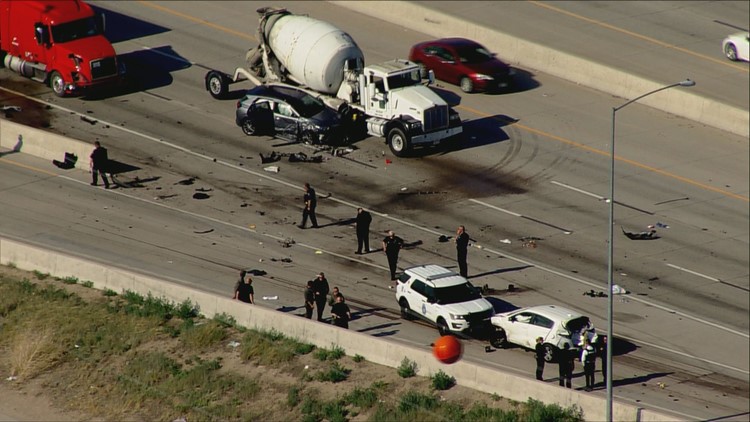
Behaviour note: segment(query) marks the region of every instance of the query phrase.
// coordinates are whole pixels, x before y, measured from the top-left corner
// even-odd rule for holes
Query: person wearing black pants
[[[455,240],[457,252],[457,258],[459,269],[460,275],[466,278],[468,277],[467,258],[467,251],[470,238],[468,234],[465,231],[465,227],[462,225],[458,227]]]
[[[558,351],[559,375],[559,385],[569,388],[572,388],[572,374],[574,366],[574,354],[570,349],[570,344],[565,343],[562,349]]]
[[[315,191],[310,185],[309,183],[305,183],[304,186],[305,193],[304,196],[304,207],[303,211],[302,220],[299,227],[303,229],[306,228],[307,220],[309,216],[313,228],[318,228],[318,225],[316,216],[315,211],[317,203],[317,199]]]
[[[536,380],[543,380],[543,372],[545,364],[545,350],[543,344],[543,338],[539,336],[536,340],[535,352],[536,364]]]
[[[110,166],[107,149],[101,146],[100,141],[94,142],[95,148],[90,157],[91,161],[92,181],[91,186],[98,186],[98,175],[101,174],[102,180],[105,186],[105,189],[109,189],[109,181],[107,177],[106,172],[110,171]]]
[[[595,369],[596,350],[593,347],[588,339],[585,339],[583,349],[581,355],[581,360],[584,366],[584,372],[586,384],[585,391],[592,391],[595,383],[594,375]]]
[[[403,241],[400,237],[396,236],[393,231],[388,231],[388,235],[383,240],[383,250],[387,257],[390,271],[391,282],[396,280],[396,272],[399,252],[403,246]]]
[[[608,348],[607,336],[598,336],[598,353],[601,363],[601,370],[603,378],[603,383],[606,384],[607,380],[607,346]]]
[[[357,249],[356,254],[362,254],[363,247],[366,254],[370,251],[369,244],[369,232],[370,226],[372,219],[371,214],[360,207],[358,209],[358,213],[356,217],[356,230],[358,245]]]
[[[313,281],[308,281],[304,292],[305,312],[305,316],[308,320],[312,318],[313,311],[315,304],[315,294],[313,290]]]
[[[317,308],[317,321],[323,321],[323,315],[329,291],[329,283],[325,277],[323,272],[320,272],[316,279],[312,281],[312,287],[314,295],[315,301],[315,305]]]

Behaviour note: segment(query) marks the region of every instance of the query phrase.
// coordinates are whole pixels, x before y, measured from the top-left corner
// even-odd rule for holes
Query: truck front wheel
[[[206,76],[206,87],[213,98],[218,99],[224,98],[228,91],[228,84],[226,79],[223,74],[217,71],[209,71]]]
[[[53,71],[50,76],[49,80],[50,86],[54,93],[59,97],[65,97],[65,82],[63,78],[59,72]]]
[[[394,155],[398,157],[402,157],[406,156],[409,152],[411,148],[409,137],[399,128],[392,128],[388,133],[387,138],[389,146]]]

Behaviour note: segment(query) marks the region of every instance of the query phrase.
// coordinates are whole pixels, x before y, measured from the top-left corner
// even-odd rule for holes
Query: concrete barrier
[[[494,51],[501,51],[503,59],[519,67],[533,69],[625,99],[631,99],[676,81],[654,81],[641,77],[535,43],[516,38],[495,29],[430,9],[419,4],[405,1],[350,1],[328,0],[338,6],[439,38],[456,36],[468,38],[490,47]],[[750,134],[750,114],[747,110],[696,95],[684,89],[676,88],[643,99],[638,102],[654,108],[748,138]]]
[[[445,365],[438,362],[429,351],[385,340],[354,331],[347,330],[258,306],[253,306],[166,280],[82,258],[5,237],[0,237],[0,263],[31,271],[37,271],[61,278],[74,277],[81,281],[91,281],[96,289],[110,289],[117,292],[128,290],[144,295],[150,294],[178,304],[188,300],[198,306],[202,314],[210,318],[222,313],[232,316],[240,325],[263,330],[273,329],[304,342],[327,348],[336,345],[345,350],[348,355],[359,354],[371,362],[397,368],[405,357],[415,362],[420,375],[428,376],[441,370],[454,377],[459,385],[523,402],[530,398],[567,407],[575,404],[582,409],[587,420],[605,420],[605,400],[600,396],[568,389],[509,374],[480,364],[463,360],[451,365]],[[680,420],[673,416],[615,401],[613,405],[613,420],[632,421],[665,421]]]
[[[73,153],[78,157],[75,167],[80,169],[89,170],[89,157],[94,148],[93,143],[88,143],[76,140],[47,131],[19,124],[9,120],[0,118],[0,146],[16,152],[22,152],[42,159],[64,161],[66,152]]]

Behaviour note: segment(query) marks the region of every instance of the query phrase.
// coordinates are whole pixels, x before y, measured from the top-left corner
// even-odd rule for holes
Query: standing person
[[[323,272],[320,272],[316,278],[316,279],[312,281],[312,288],[314,293],[315,303],[317,310],[317,321],[323,321],[323,315],[328,293],[329,293],[329,283],[325,277]]]
[[[572,371],[573,373],[575,355],[570,348],[570,344],[565,342],[562,350],[558,351],[559,375],[559,385],[569,388],[572,388]]]
[[[311,280],[307,282],[306,287],[304,292],[305,310],[305,316],[308,320],[312,318],[313,311],[315,304],[315,295],[313,289],[313,283]]]
[[[536,342],[535,350],[536,366],[536,380],[543,380],[543,372],[545,364],[545,349],[543,345],[543,337],[537,337]]]
[[[339,288],[336,286],[334,286],[331,291],[330,298],[329,296],[328,302],[329,306],[333,306],[334,305],[336,301],[336,297],[340,295],[343,297],[343,296],[340,292]]]
[[[92,186],[98,186],[98,177],[100,173],[106,189],[109,189],[109,181],[106,174],[109,170],[109,162],[107,149],[101,146],[100,141],[94,141],[95,148],[90,156],[90,165],[92,173]]]
[[[592,391],[595,382],[594,378],[596,351],[590,343],[589,339],[585,337],[584,344],[582,350],[580,359],[584,366],[584,372],[586,385],[585,390],[588,391]]]
[[[348,323],[351,319],[351,315],[349,307],[344,303],[344,299],[342,295],[338,295],[336,298],[336,302],[332,307],[331,311],[332,315],[333,323],[336,326],[348,329]]]
[[[468,276],[467,259],[467,251],[469,243],[470,238],[463,225],[458,226],[455,240],[457,252],[457,259],[460,272],[460,275],[465,278],[469,277]]]
[[[356,230],[358,246],[356,254],[362,254],[363,247],[366,254],[370,251],[369,244],[369,230],[372,219],[371,214],[360,207],[357,211],[358,213],[356,217]]]
[[[252,285],[252,278],[243,271],[240,274],[240,279],[237,284],[235,288],[234,299],[239,300],[246,303],[254,304],[254,289]]]
[[[383,250],[387,257],[390,271],[391,281],[396,281],[396,272],[399,252],[403,246],[403,241],[400,237],[396,236],[393,231],[389,230],[387,235],[382,241]]]
[[[601,363],[601,370],[603,378],[603,383],[606,384],[607,380],[607,349],[608,345],[607,340],[608,336],[598,335],[598,353]]]
[[[309,183],[305,183],[304,186],[305,193],[303,198],[304,200],[304,206],[302,218],[302,222],[298,227],[303,229],[306,228],[307,220],[309,216],[313,228],[318,228],[317,220],[315,212],[317,201],[315,190],[311,187]]]

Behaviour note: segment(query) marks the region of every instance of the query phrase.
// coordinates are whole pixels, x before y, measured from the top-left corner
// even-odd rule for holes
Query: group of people
[[[304,293],[304,297],[305,317],[312,320],[313,310],[317,309],[317,321],[322,322],[326,303],[331,307],[331,313],[332,323],[337,326],[348,329],[348,324],[352,317],[350,309],[345,303],[345,299],[338,287],[334,286],[329,295],[329,284],[323,272],[320,272],[316,278],[307,282]]]
[[[404,245],[403,239],[395,235],[393,231],[389,230],[386,236],[382,241],[382,251],[386,255],[389,268],[391,281],[396,281],[396,277],[399,254]],[[358,255],[370,252],[369,241],[369,233],[372,217],[369,212],[360,207],[357,211],[355,220],[357,240],[357,249],[354,253]],[[301,223],[298,227],[305,229],[309,218],[313,228],[319,228],[315,211],[317,204],[317,198],[315,190],[309,183],[304,183],[304,189],[305,193],[303,197],[304,204]],[[460,276],[468,277],[467,255],[470,238],[463,225],[457,228],[456,236],[454,240],[457,251],[457,260]]]
[[[572,388],[572,375],[575,368],[575,359],[578,358],[583,364],[585,383],[585,391],[592,391],[595,385],[595,377],[596,361],[597,357],[602,361],[601,368],[604,383],[607,378],[607,336],[597,336],[597,342],[594,344],[586,337],[579,354],[575,351],[571,349],[569,344],[565,343],[562,349],[557,351],[557,360],[559,367],[558,381],[560,386]],[[545,364],[545,355],[546,353],[542,336],[536,339],[535,353],[536,365],[536,380],[543,380],[543,372]]]

